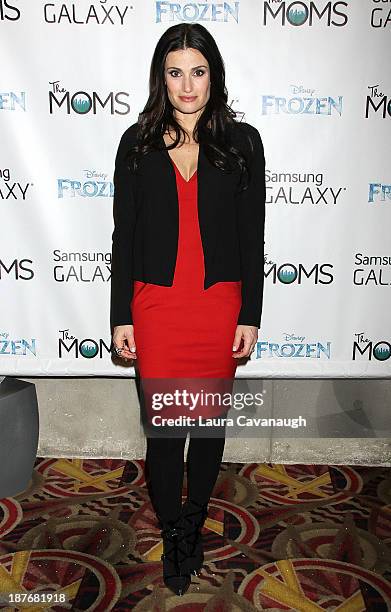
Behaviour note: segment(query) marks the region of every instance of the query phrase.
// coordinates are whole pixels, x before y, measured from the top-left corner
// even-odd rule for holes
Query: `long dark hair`
[[[206,156],[212,165],[225,172],[231,172],[235,166],[240,168],[242,189],[247,187],[247,180],[243,183],[243,176],[247,177],[248,169],[246,158],[231,142],[230,131],[238,123],[235,119],[236,113],[227,103],[228,95],[225,83],[225,69],[223,60],[214,38],[206,28],[198,23],[180,23],[167,29],[159,39],[152,58],[149,81],[149,95],[146,105],[138,117],[137,144],[128,152],[129,168],[137,171],[139,158],[152,150],[161,149],[159,142],[169,126],[177,132],[175,142],[166,148],[171,149],[177,146],[185,132],[175,119],[172,105],[168,97],[164,77],[166,56],[169,52],[189,48],[198,49],[208,61],[210,73],[210,97],[194,128],[193,137],[196,142],[203,143]]]

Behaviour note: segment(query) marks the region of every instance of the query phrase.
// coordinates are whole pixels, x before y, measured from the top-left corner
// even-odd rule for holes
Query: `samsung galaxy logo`
[[[266,168],[265,178],[268,197],[266,203],[288,205],[303,205],[308,204],[318,206],[320,205],[333,206],[337,205],[341,198],[341,195],[346,191],[346,187],[335,185],[324,185],[324,178],[323,173],[297,172],[271,172]]]
[[[11,173],[10,168],[0,168],[0,200],[21,200],[25,201],[28,194],[28,190],[33,186],[33,183],[22,183],[18,181],[11,180]]]
[[[103,25],[124,25],[126,17],[130,8],[128,5],[120,6],[116,4],[110,4],[105,0],[81,7],[82,3],[46,3],[44,6],[44,21],[49,24]]]
[[[375,5],[371,12],[371,19],[370,23],[372,27],[377,28],[382,28],[391,27],[391,9],[390,0],[373,0],[373,4]],[[388,4],[388,6],[384,5]]]

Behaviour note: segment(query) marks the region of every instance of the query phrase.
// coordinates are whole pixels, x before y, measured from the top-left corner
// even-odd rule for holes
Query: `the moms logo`
[[[102,338],[97,339],[87,338],[81,339],[77,338],[70,333],[69,329],[60,330],[60,336],[58,340],[58,357],[61,358],[70,356],[77,359],[81,357],[87,359],[97,358],[102,359],[106,354],[110,354],[110,350],[111,340],[108,345]]]
[[[100,111],[105,110],[110,114],[127,115],[130,111],[130,106],[125,100],[129,97],[129,93],[125,92],[109,92],[105,94],[94,92],[88,92],[80,90],[73,93],[73,94],[61,86],[59,81],[49,82],[51,88],[49,91],[49,112],[51,114],[63,108],[67,114],[75,113],[79,115],[85,115],[89,113],[96,114]]]
[[[3,20],[16,21],[20,19],[21,14],[19,8],[13,4],[8,0],[0,0],[0,20],[3,21]]]
[[[33,263],[32,259],[22,258],[18,258],[11,260],[11,258],[6,259],[4,258],[0,258],[0,280],[8,279],[19,280],[32,280],[34,276]]]
[[[265,278],[270,276],[274,285],[278,282],[282,284],[290,284],[295,283],[300,285],[307,281],[311,282],[315,285],[322,284],[331,284],[334,278],[332,273],[333,265],[328,263],[316,263],[309,267],[301,263],[295,264],[290,262],[286,262],[279,264],[268,259],[266,253],[264,262],[268,269],[265,273]]]
[[[366,337],[364,332],[355,333],[356,339],[353,343],[352,360],[365,360],[370,361],[374,360],[383,362],[389,360],[391,356],[391,339],[380,339],[375,341]]]
[[[296,1],[294,0],[290,2],[274,0],[268,0],[263,3],[263,25],[268,25],[274,21],[278,22],[280,26],[312,26],[321,22],[328,27],[332,26],[339,27],[345,26],[348,20],[346,10],[348,6],[348,2],[339,1],[335,2],[303,1]]]
[[[369,92],[366,97],[365,118],[369,118],[369,115],[378,114],[383,118],[387,118],[391,117],[391,97],[383,93],[380,88],[379,84],[376,85],[368,86]]]

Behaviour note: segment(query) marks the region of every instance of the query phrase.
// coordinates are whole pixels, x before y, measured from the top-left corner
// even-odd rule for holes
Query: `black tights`
[[[145,464],[146,468],[146,476],[149,488],[152,504],[157,515],[162,521],[176,520],[181,512],[184,469],[184,450],[187,433],[181,437],[168,438],[160,437],[147,437],[147,448]],[[207,504],[212,493],[219,471],[225,444],[225,436],[219,433],[219,437],[192,437],[190,431],[190,436],[187,457],[187,474],[188,498],[201,504]]]

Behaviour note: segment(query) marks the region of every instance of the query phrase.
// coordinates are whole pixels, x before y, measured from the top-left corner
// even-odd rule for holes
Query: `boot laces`
[[[199,510],[195,510],[191,512],[186,511],[184,514],[184,518],[187,522],[187,523],[191,528],[190,530],[186,529],[186,536],[187,540],[191,547],[190,556],[193,555],[199,538],[201,529],[204,523],[208,513],[206,504],[203,506],[198,506],[201,508]],[[195,519],[194,517],[199,517]]]
[[[177,527],[168,527],[162,530],[162,535],[164,539],[164,557],[174,564],[176,574],[179,575],[181,574],[180,564],[185,560],[187,551],[184,546],[184,541],[185,537],[184,530]]]

